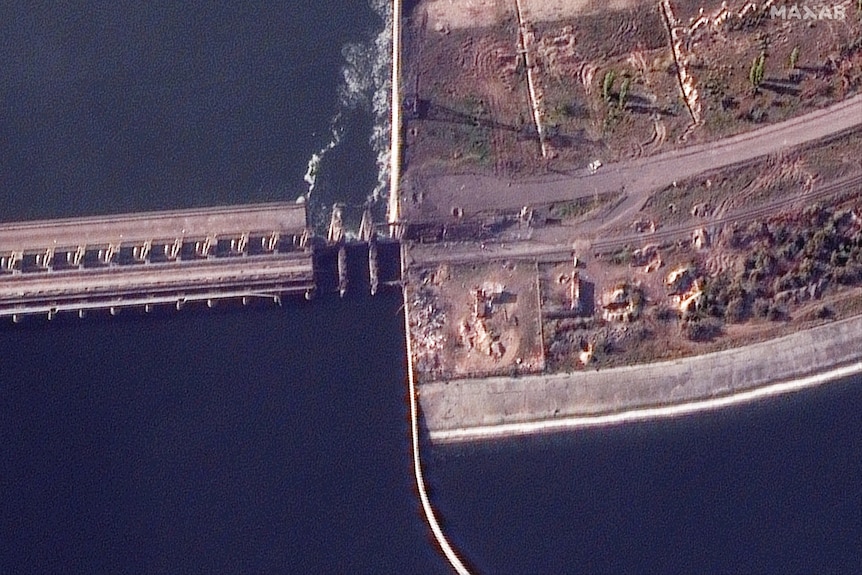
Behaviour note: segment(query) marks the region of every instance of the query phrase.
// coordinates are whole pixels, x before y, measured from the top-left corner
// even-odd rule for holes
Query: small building
[[[580,310],[580,299],[581,281],[579,272],[575,271],[572,276],[570,284],[570,310]]]

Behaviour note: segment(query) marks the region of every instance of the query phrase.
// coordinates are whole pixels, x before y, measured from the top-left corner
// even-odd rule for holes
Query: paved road
[[[601,228],[605,218],[595,222],[595,228],[590,230],[586,224],[580,224],[576,227],[549,227],[538,230],[519,229],[509,233],[509,239],[489,241],[480,245],[478,250],[476,242],[414,244],[409,247],[407,264],[430,265],[443,262],[451,263],[528,258],[535,258],[547,261],[563,261],[576,253],[582,256],[596,252],[608,252],[628,245],[633,246],[661,243],[689,237],[695,229],[704,228],[711,230],[732,222],[748,222],[772,213],[776,213],[801,200],[811,203],[829,197],[850,192],[857,193],[862,189],[862,171],[850,176],[826,182],[819,182],[812,191],[803,196],[790,196],[762,205],[758,205],[717,218],[707,218],[702,221],[664,228],[654,233],[629,234],[601,239],[592,233]]]
[[[38,272],[0,275],[0,317],[19,309],[44,303],[105,298],[121,298],[146,294],[180,294],[199,291],[215,291],[243,287],[250,289],[266,286],[277,291],[280,286],[293,286],[298,291],[314,288],[313,262],[310,253],[298,254],[211,259],[192,262],[144,265],[109,266],[101,268],[55,272]]]
[[[39,250],[56,247],[75,247],[81,245],[102,245],[112,243],[141,243],[148,240],[172,240],[179,238],[206,237],[210,235],[239,236],[244,233],[261,233],[302,234],[306,226],[306,208],[305,204],[285,203],[257,204],[156,212],[148,212],[41,221],[0,223],[0,252]]]
[[[823,109],[795,118],[712,143],[701,144],[648,157],[606,166],[592,176],[583,171],[551,175],[516,181],[510,181],[490,175],[449,175],[423,179],[416,184],[426,193],[421,215],[432,217],[447,217],[454,206],[462,208],[466,216],[491,210],[518,209],[522,206],[562,201],[625,189],[626,198],[605,221],[603,227],[630,220],[642,207],[651,192],[697,174],[750,160],[847,131],[862,124],[862,94]]]

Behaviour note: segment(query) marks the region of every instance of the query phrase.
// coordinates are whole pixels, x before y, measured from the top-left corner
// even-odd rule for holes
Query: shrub
[[[828,319],[834,317],[834,312],[832,308],[828,305],[824,304],[817,309],[816,316],[819,319]]]
[[[664,322],[668,322],[677,319],[679,316],[679,312],[665,305],[660,305],[653,309],[652,316],[658,321]]]
[[[769,306],[767,313],[767,318],[771,321],[780,321],[786,319],[788,316],[786,308],[782,305],[778,304],[773,304]]]
[[[759,298],[754,301],[753,308],[753,316],[760,318],[765,318],[768,316],[770,308],[770,300]]]
[[[791,52],[789,59],[789,68],[792,70],[796,68],[798,62],[799,56],[800,51],[798,46],[795,46]]]
[[[710,318],[688,321],[683,325],[684,333],[689,340],[701,342],[710,341],[721,334],[722,328],[722,323],[718,320]]]
[[[630,78],[626,77],[622,82],[618,97],[619,107],[622,108],[624,107],[629,93],[630,85]]]
[[[611,98],[611,94],[616,77],[616,73],[612,70],[608,70],[604,76],[602,87],[602,94],[604,99],[609,102]]]
[[[730,323],[741,323],[746,319],[749,311],[747,303],[744,298],[738,297],[733,297],[728,303],[725,309],[725,320]]]

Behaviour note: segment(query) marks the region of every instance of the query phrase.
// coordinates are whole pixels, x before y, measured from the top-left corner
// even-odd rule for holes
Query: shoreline
[[[404,313],[408,384],[412,459],[415,483],[421,505],[427,522],[433,536],[442,552],[458,575],[470,575],[470,572],[448,540],[437,519],[425,484],[420,453],[421,419],[418,397],[417,386],[412,358],[412,343],[410,335],[409,316],[406,311],[408,304],[407,291],[402,288],[402,295],[405,309]],[[401,256],[402,270],[406,267],[404,261],[405,252],[402,244]]]
[[[586,416],[574,416],[549,420],[543,420],[429,432],[432,443],[439,444],[447,444],[489,440],[499,440],[532,435],[546,434],[576,429],[606,426],[674,418],[756,402],[769,398],[781,396],[816,387],[857,375],[862,374],[862,360],[853,364],[835,368],[828,371],[794,380],[775,383],[717,398],[664,406],[647,407],[619,412]]]
[[[419,397],[428,433],[432,443],[483,441],[573,429],[675,417],[746,403],[810,388],[862,373],[862,348],[856,343],[862,331],[862,316],[856,316],[756,344],[664,362],[633,365],[603,370],[544,375],[431,382],[419,385]]]

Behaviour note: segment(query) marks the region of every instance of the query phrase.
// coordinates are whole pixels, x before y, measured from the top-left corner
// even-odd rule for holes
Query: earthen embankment
[[[862,372],[862,346],[858,343],[862,328],[862,315],[754,345],[671,361],[603,370],[511,378],[507,377],[433,382],[420,385],[421,406],[432,441],[445,442],[495,438],[577,427],[671,416],[705,410],[793,391]]]

